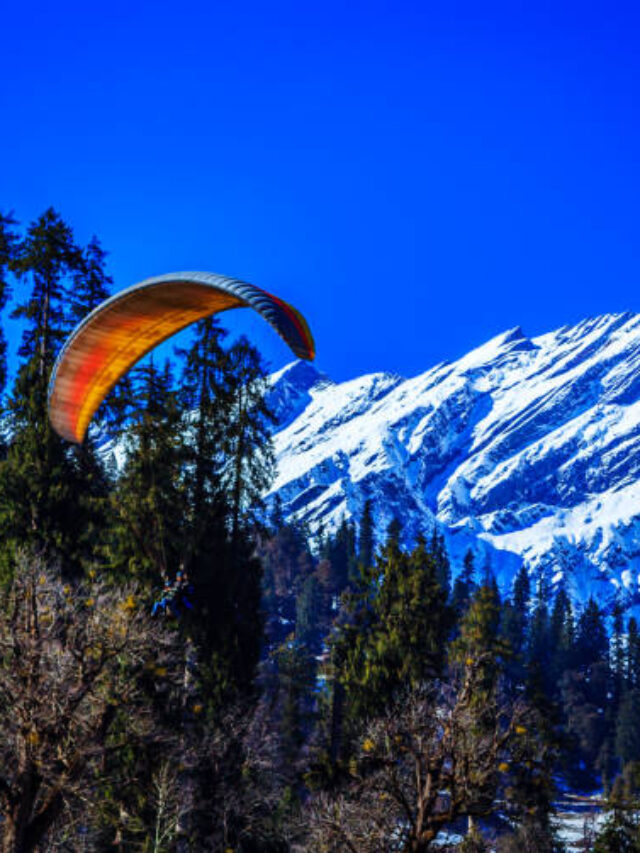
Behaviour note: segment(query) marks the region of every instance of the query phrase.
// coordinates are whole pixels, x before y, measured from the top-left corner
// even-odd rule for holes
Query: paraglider
[[[107,299],[86,317],[71,334],[60,353],[53,369],[49,389],[49,414],[52,426],[60,436],[74,443],[82,443],[93,415],[116,382],[139,360],[164,340],[200,319],[231,308],[250,307],[263,316],[300,359],[312,360],[315,354],[313,338],[303,317],[296,309],[279,298],[245,281],[205,272],[181,272],[147,279]]]
[[[164,578],[164,584],[162,592],[154,604],[152,610],[152,616],[161,615],[170,615],[177,619],[179,618],[183,610],[193,610],[193,605],[190,598],[194,591],[185,570],[182,567],[176,574],[175,582],[171,583],[168,578]]]

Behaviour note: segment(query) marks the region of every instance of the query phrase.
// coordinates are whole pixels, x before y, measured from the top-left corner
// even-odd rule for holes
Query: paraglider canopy
[[[64,438],[77,443],[82,442],[93,415],[118,379],[146,354],[164,340],[200,319],[232,308],[251,307],[265,318],[299,358],[312,360],[315,354],[313,338],[303,317],[296,309],[279,298],[244,281],[204,272],[181,272],[147,279],[107,299],[84,319],[71,334],[60,353],[54,367],[49,388],[49,413],[52,426]]]

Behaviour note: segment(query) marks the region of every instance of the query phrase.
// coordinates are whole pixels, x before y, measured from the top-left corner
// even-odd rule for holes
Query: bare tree
[[[27,853],[42,844],[49,831],[66,813],[83,815],[83,803],[91,800],[97,778],[107,771],[112,756],[135,740],[150,750],[171,740],[171,735],[160,723],[144,684],[152,674],[156,696],[178,684],[180,654],[176,638],[161,621],[154,621],[138,602],[135,588],[113,592],[94,576],[74,587],[63,584],[58,574],[23,556],[0,609],[0,801],[2,808],[2,848],[5,853]],[[118,717],[118,731],[113,730]]]
[[[324,794],[312,798],[308,806],[311,849],[328,852],[348,850],[357,853],[403,850],[419,853],[429,850],[441,831],[465,816],[473,827],[473,818],[490,815],[496,809],[496,798],[501,778],[510,770],[511,746],[526,732],[530,723],[527,707],[521,702],[501,704],[494,694],[480,709],[475,701],[478,677],[485,660],[478,658],[459,671],[451,684],[439,683],[414,690],[395,702],[387,714],[371,721],[361,736],[358,753],[351,762],[352,782],[337,797]]]

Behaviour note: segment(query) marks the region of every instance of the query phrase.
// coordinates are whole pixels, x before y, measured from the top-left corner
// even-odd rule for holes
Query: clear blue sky
[[[117,289],[151,275],[182,269],[208,270],[242,277],[295,303],[309,319],[317,341],[319,366],[337,379],[388,368],[410,376],[443,359],[454,358],[498,332],[518,324],[531,335],[598,313],[640,308],[640,183],[639,18],[636,4],[405,3],[161,2],[34,3],[3,3],[0,36],[3,76],[0,86],[0,208],[26,221],[53,204],[86,241],[95,232],[108,250]],[[290,357],[269,329],[243,321],[275,369]]]

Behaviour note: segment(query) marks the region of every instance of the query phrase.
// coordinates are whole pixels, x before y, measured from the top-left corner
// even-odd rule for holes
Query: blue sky
[[[244,278],[289,300],[306,314],[317,340],[318,365],[337,380],[380,369],[415,375],[439,360],[455,358],[496,333],[519,324],[531,335],[598,313],[640,309],[638,209],[640,195],[639,16],[632,5],[515,3],[217,3],[30,3],[3,4],[0,32],[3,78],[0,88],[0,207],[26,222],[53,204],[85,242],[95,232],[110,252],[110,268],[118,290],[150,275],[185,269],[209,270]],[[232,322],[249,333],[275,369],[289,360],[286,349],[266,326],[245,317]]]

